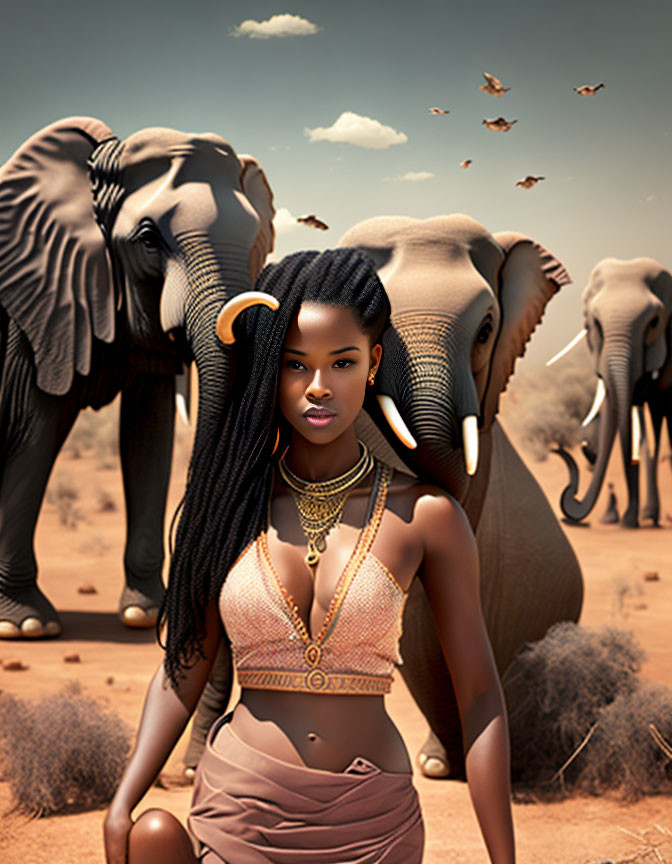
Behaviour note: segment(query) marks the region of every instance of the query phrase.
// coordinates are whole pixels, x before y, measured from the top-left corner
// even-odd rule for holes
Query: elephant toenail
[[[21,624],[21,635],[28,637],[40,637],[45,635],[45,628],[42,622],[37,617],[28,617]]]
[[[11,639],[19,637],[22,635],[19,627],[12,622],[4,621],[0,623],[0,639]]]
[[[446,777],[449,772],[449,767],[444,761],[434,757],[428,757],[422,767],[423,774],[428,777],[439,778]]]
[[[120,616],[123,624],[129,627],[136,628],[146,628],[153,627],[156,623],[158,615],[158,607],[152,607],[146,610],[136,605],[125,608]]]

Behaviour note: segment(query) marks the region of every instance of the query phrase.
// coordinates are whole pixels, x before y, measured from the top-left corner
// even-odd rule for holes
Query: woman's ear
[[[382,355],[382,345],[379,343],[377,343],[372,347],[371,352],[369,370],[370,374],[374,375],[377,373],[380,363]]]

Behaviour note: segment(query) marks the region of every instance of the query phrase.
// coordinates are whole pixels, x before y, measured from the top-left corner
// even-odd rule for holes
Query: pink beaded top
[[[368,520],[340,577],[322,627],[314,637],[308,630],[291,598],[276,572],[269,555],[266,531],[262,533],[246,547],[229,572],[220,594],[220,613],[231,643],[234,662],[241,687],[264,689],[349,694],[386,693],[390,690],[394,666],[400,663],[399,646],[406,595],[392,574],[370,550],[382,517],[392,469],[379,463],[376,469],[378,483],[374,482],[375,495]]]

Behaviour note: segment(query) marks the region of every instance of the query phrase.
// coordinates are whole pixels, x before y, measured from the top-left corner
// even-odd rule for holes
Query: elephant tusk
[[[606,388],[602,378],[598,378],[597,386],[593,404],[588,414],[582,422],[582,427],[587,427],[597,414],[598,414],[606,396]]]
[[[546,362],[545,366],[550,366],[566,354],[586,336],[587,330],[584,328],[559,352]]]
[[[467,415],[462,422],[462,432],[464,456],[466,469],[468,475],[473,476],[476,472],[478,466],[479,450],[478,421],[476,415]]]
[[[401,442],[409,449],[417,449],[417,443],[405,423],[392,397],[385,395],[378,395],[377,399],[381,409],[388,423]]]
[[[262,304],[274,310],[279,308],[279,301],[268,293],[252,291],[248,291],[239,294],[232,298],[222,307],[217,320],[217,334],[220,340],[226,345],[232,345],[236,341],[233,332],[233,324],[238,314],[251,306]]]
[[[652,373],[652,380],[654,380],[654,381],[658,379],[660,372],[660,370],[659,369],[655,369]]]
[[[638,464],[640,459],[640,446],[641,428],[638,410],[636,406],[632,406],[631,411],[631,423],[632,427],[631,444],[631,458],[632,464]]]

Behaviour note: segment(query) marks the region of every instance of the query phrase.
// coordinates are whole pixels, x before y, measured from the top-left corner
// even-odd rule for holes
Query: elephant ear
[[[258,230],[250,251],[250,276],[253,283],[263,267],[268,254],[273,251],[275,234],[273,223],[275,212],[273,201],[273,194],[264,172],[254,158],[248,155],[239,155],[238,157],[243,167],[240,178],[240,184],[243,192],[258,214],[260,222]]]
[[[547,303],[560,287],[572,281],[563,265],[550,253],[533,239],[512,232],[493,235],[506,255],[500,271],[499,298],[501,317],[499,332],[490,366],[490,373],[482,405],[483,428],[490,428],[498,411],[499,395],[505,390],[517,359],[523,356],[526,345],[543,315]]]
[[[62,395],[70,389],[75,372],[86,376],[90,370],[92,335],[109,343],[114,337],[115,307],[112,274],[103,236],[94,216],[87,160],[100,142],[114,136],[102,121],[86,117],[75,117],[59,121],[41,130],[24,143],[0,170],[0,304],[28,338],[34,354],[38,386],[49,394]]]

